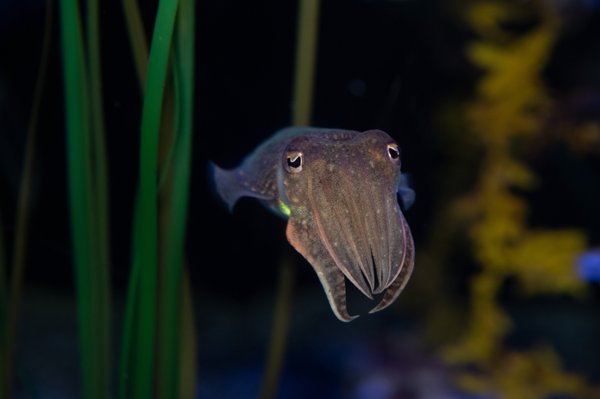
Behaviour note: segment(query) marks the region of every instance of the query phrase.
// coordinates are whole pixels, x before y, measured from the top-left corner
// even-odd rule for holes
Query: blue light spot
[[[596,249],[585,252],[580,256],[577,262],[578,274],[581,279],[592,282],[600,282],[600,250]]]

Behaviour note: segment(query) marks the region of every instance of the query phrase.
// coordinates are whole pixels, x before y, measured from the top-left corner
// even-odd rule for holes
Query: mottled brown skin
[[[346,304],[345,276],[367,297],[383,293],[381,301],[372,309],[371,313],[389,306],[401,292],[411,275],[414,263],[414,245],[410,230],[398,204],[397,195],[400,183],[400,154],[395,142],[384,132],[377,130],[363,132],[310,128],[289,128],[282,131],[261,146],[236,169],[227,172],[215,166],[215,178],[218,192],[231,207],[240,196],[249,195],[259,198],[274,210],[280,209],[280,201],[289,207],[289,219],[286,232],[288,240],[296,250],[306,258],[318,275],[334,313],[340,320],[349,321],[356,317],[349,315]]]

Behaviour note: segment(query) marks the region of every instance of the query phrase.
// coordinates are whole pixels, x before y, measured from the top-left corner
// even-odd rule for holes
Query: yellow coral
[[[498,343],[510,328],[510,320],[498,306],[495,301],[494,293],[498,290],[501,280],[486,274],[475,277],[471,285],[475,295],[480,300],[472,301],[471,318],[461,341],[455,345],[446,349],[442,355],[445,360],[453,364],[462,363],[475,363],[489,366],[498,347]]]
[[[560,293],[579,294],[583,293],[585,287],[577,276],[574,267],[574,260],[585,246],[586,239],[583,233],[577,230],[563,230],[559,231],[549,231],[529,232],[509,253],[510,260],[508,273],[515,275],[522,284],[523,288],[530,294],[545,293]]]
[[[477,88],[477,100],[467,107],[466,115],[473,134],[481,140],[485,156],[475,191],[457,201],[454,208],[465,213],[472,222],[469,231],[475,258],[483,270],[470,283],[471,302],[470,317],[462,338],[443,352],[443,358],[454,364],[469,364],[479,367],[478,373],[462,372],[457,380],[463,388],[476,392],[497,394],[508,399],[542,398],[553,393],[562,393],[591,398],[591,390],[582,378],[564,372],[555,353],[549,348],[527,352],[506,351],[501,342],[510,329],[511,321],[495,300],[506,277],[516,278],[526,294],[549,293],[566,293],[578,295],[584,292],[585,286],[574,273],[574,259],[585,247],[585,235],[578,230],[532,231],[527,226],[527,201],[512,192],[510,188],[532,189],[537,183],[537,178],[527,166],[511,154],[510,147],[515,139],[539,134],[551,104],[539,75],[547,61],[551,47],[558,34],[556,19],[547,12],[540,12],[542,20],[538,27],[521,36],[513,37],[501,29],[501,22],[522,16],[523,9],[511,3],[486,1],[473,4],[467,11],[467,21],[485,39],[468,46],[467,53],[473,63],[484,69],[485,73]]]
[[[508,35],[499,25],[498,21],[502,21],[509,18],[513,18],[519,14],[520,8],[514,6],[500,1],[484,1],[472,3],[466,10],[465,17],[468,24],[482,37],[498,40],[506,39]]]
[[[574,374],[563,372],[558,358],[553,350],[547,347],[526,352],[506,352],[499,355],[495,362],[495,367],[488,373],[461,373],[456,380],[463,389],[482,394],[493,393],[504,399],[520,399],[545,398],[553,394],[563,394],[578,398],[595,398],[599,390],[589,386],[583,378]]]

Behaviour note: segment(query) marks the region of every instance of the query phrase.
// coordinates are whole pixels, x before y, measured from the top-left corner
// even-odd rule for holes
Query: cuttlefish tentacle
[[[362,204],[358,201],[345,197],[345,206],[344,210],[354,217],[350,218],[347,214],[344,220],[352,227],[351,238],[353,243],[357,244],[352,248],[356,248],[358,252],[355,256],[361,271],[368,283],[370,288],[370,292],[374,292],[376,284],[375,269],[373,262],[373,257],[370,248],[368,239],[363,232],[367,231],[366,224],[366,215],[362,209]],[[351,187],[352,185],[347,176],[342,176],[346,181],[346,187]]]
[[[403,258],[400,264],[399,274],[392,283],[385,291],[382,299],[379,304],[369,311],[369,313],[374,313],[387,307],[395,301],[406,285],[412,273],[414,265],[414,242],[405,218],[401,214],[402,232],[404,239],[404,243]]]
[[[344,275],[329,255],[327,250],[321,241],[312,241],[307,238],[315,235],[317,227],[308,223],[303,223],[296,219],[291,218],[288,223],[286,231],[286,235],[288,240],[293,247],[306,258],[316,272],[325,292],[331,308],[338,319],[348,322],[359,316],[353,316],[348,313],[346,301],[346,292]]]
[[[379,190],[379,184],[374,183],[369,185],[370,192],[366,195],[368,213],[372,216],[367,218],[371,225],[367,231],[371,252],[373,257],[377,263],[377,278],[378,282],[377,287],[374,287],[374,293],[380,293],[386,287],[389,276],[385,269],[389,266],[389,259],[387,258],[389,242],[388,241],[388,233],[381,228],[382,220],[381,209],[388,205],[384,202],[386,199],[386,194],[382,195],[381,190]]]
[[[379,292],[383,292],[394,283],[403,265],[403,259],[405,252],[406,243],[404,239],[400,240],[393,239],[394,237],[401,236],[405,238],[402,222],[403,216],[400,210],[394,193],[387,191],[383,193],[382,202],[386,202],[383,207],[385,213],[382,219],[386,222],[383,236],[386,244],[383,250],[387,251],[386,256],[382,256],[382,259],[386,259],[387,263],[382,265],[384,272],[382,281]]]
[[[350,267],[352,263],[352,254],[347,251],[356,245],[354,240],[357,236],[350,233],[345,229],[339,227],[339,223],[343,223],[335,218],[331,217],[324,219],[322,216],[322,208],[330,212],[335,212],[335,208],[340,205],[337,197],[327,198],[329,193],[335,195],[334,190],[327,190],[322,187],[314,188],[314,183],[312,179],[307,179],[307,192],[310,208],[310,212],[313,216],[315,228],[313,237],[319,237],[322,244],[325,249],[328,256],[344,275],[368,298],[373,299],[363,275],[357,267]],[[294,215],[291,215],[290,221],[295,219]],[[337,237],[333,242],[332,237]],[[304,254],[301,250],[300,253]]]
[[[373,276],[372,267],[369,271],[369,266],[364,258],[365,252],[363,248],[364,246],[360,236],[356,234],[355,229],[352,225],[348,216],[343,214],[349,209],[350,204],[344,202],[344,206],[334,207],[332,210],[340,226],[341,236],[348,237],[354,237],[354,240],[342,240],[347,243],[347,244],[352,256],[359,265],[362,276],[372,288],[373,284]],[[372,298],[367,290],[367,296]],[[360,289],[363,293],[366,290]]]

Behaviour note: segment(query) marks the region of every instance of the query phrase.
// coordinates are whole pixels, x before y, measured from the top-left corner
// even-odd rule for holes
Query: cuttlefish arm
[[[387,307],[395,301],[408,282],[412,273],[414,266],[414,244],[409,227],[404,217],[402,216],[403,231],[405,247],[404,248],[404,258],[402,262],[402,266],[399,274],[390,286],[386,290],[379,304],[369,311],[369,313],[374,313]]]
[[[324,245],[318,240],[313,240],[316,226],[303,223],[293,218],[288,223],[286,231],[286,235],[288,240],[293,247],[304,256],[307,261],[311,264],[317,275],[322,285],[331,308],[338,319],[345,321],[350,321],[359,316],[351,316],[348,312],[346,302],[346,292],[344,275],[329,255]]]
[[[347,322],[359,317],[350,315],[347,309],[346,298],[346,292],[344,274],[321,240],[313,240],[319,227],[312,223],[305,223],[295,218],[290,218],[286,232],[287,239],[294,248],[305,257],[313,267],[322,285],[331,308],[338,319]],[[403,265],[399,274],[393,282],[385,291],[381,300],[369,313],[374,313],[384,309],[395,301],[406,285],[412,273],[414,265],[414,244],[406,222],[402,216],[404,226],[405,242]]]

